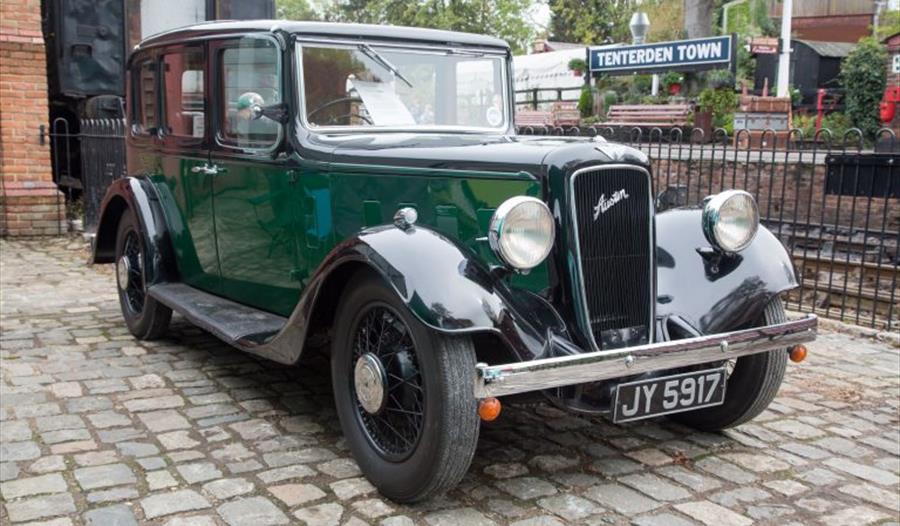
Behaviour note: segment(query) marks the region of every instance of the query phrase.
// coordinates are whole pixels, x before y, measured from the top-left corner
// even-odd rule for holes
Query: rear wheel
[[[775,397],[782,381],[786,366],[787,358],[786,349],[777,349],[771,351],[742,357],[726,364],[727,376],[726,392],[724,404],[708,408],[672,415],[673,420],[704,431],[714,431],[740,425],[754,418],[767,408]],[[758,325],[772,325],[787,321],[782,301],[776,297],[767,306]]]
[[[138,226],[130,211],[125,211],[120,220],[116,241],[116,272],[117,288],[123,317],[130,332],[139,339],[150,340],[157,338],[166,333],[173,311],[146,294],[146,282],[145,271],[146,255],[142,236]]]
[[[348,444],[363,473],[386,497],[401,502],[413,502],[431,497],[455,486],[468,470],[477,442],[479,423],[473,389],[476,359],[471,338],[438,334],[419,322],[380,277],[368,273],[358,275],[349,283],[337,312],[331,361],[332,377],[337,412]]]

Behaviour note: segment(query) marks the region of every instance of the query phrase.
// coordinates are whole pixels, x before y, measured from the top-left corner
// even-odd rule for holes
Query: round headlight
[[[703,228],[705,236],[710,243],[722,250],[729,253],[735,253],[744,249],[752,242],[757,232],[759,224],[759,214],[757,205],[754,198],[747,192],[739,190],[728,190],[711,197],[705,203],[703,213]]]
[[[553,244],[555,232],[553,217],[548,207],[541,201],[532,197],[518,196],[509,199],[502,203],[494,213],[490,223],[489,234],[490,245],[500,260],[509,266],[519,270],[528,270],[540,264],[549,254]]]

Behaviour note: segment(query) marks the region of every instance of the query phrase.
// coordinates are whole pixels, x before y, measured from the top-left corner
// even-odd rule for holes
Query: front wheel
[[[467,471],[475,451],[479,428],[479,419],[473,391],[476,359],[470,337],[437,334],[416,319],[380,277],[367,273],[358,275],[348,284],[337,313],[331,361],[332,380],[338,416],[349,446],[363,473],[386,497],[399,502],[413,502],[431,497],[455,486]]]
[[[703,431],[716,431],[740,425],[753,419],[766,409],[775,397],[783,379],[787,360],[787,353],[784,348],[746,356],[726,365],[728,372],[725,400],[723,405],[672,415],[673,420]],[[777,297],[767,305],[759,325],[770,325],[783,323],[787,320],[781,299]]]

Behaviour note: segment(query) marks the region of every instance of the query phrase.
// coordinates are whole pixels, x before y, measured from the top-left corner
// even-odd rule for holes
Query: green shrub
[[[587,68],[586,61],[580,58],[572,58],[568,63],[568,69],[572,71],[580,71],[584,72]]]
[[[667,72],[661,79],[661,83],[666,90],[673,84],[680,84],[684,82],[684,77],[681,73],[675,72]]]
[[[712,112],[713,128],[733,126],[733,113],[737,107],[738,103],[738,97],[732,89],[717,89],[707,88],[701,92],[698,101],[699,106],[701,111],[707,111]]]
[[[735,80],[730,70],[724,69],[717,70],[712,70],[706,73],[705,77],[708,87],[715,89],[725,89],[723,88],[733,89]]]
[[[583,87],[577,104],[577,107],[582,117],[588,117],[592,115],[593,111],[593,92],[591,88]]]
[[[867,37],[860,40],[858,44],[842,62],[840,76],[842,85],[845,91],[844,103],[846,112],[851,122],[863,132],[867,137],[873,137],[880,126],[879,105],[886,86],[886,71],[884,65],[887,59],[887,53],[884,47],[873,39]]]

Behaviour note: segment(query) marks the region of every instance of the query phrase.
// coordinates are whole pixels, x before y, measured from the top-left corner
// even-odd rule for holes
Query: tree
[[[288,20],[297,20],[301,21],[312,20],[316,20],[321,19],[307,0],[276,0],[276,15],[279,19]]]
[[[631,42],[631,34],[628,26],[631,15],[638,9],[636,0],[548,0],[551,14],[549,31],[551,40],[592,45],[597,45],[609,42]]]
[[[326,19],[331,21],[399,25],[443,29],[493,35],[506,40],[515,52],[523,52],[528,48],[536,30],[526,15],[531,5],[531,0],[338,0],[327,7],[324,14]]]
[[[684,27],[688,38],[698,38],[712,35],[713,25],[713,19],[715,4],[715,0],[684,0]]]
[[[858,44],[842,62],[840,76],[842,85],[845,91],[844,101],[846,114],[850,117],[852,123],[868,136],[873,137],[880,127],[879,105],[886,86],[886,71],[884,65],[887,59],[887,53],[884,47],[874,39],[868,37],[860,40]]]

